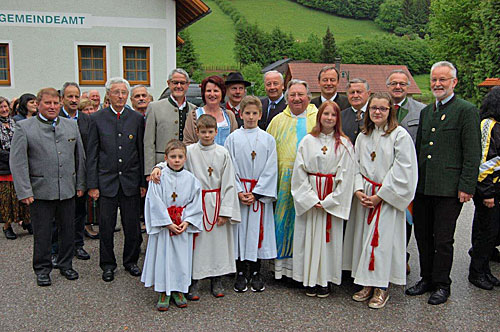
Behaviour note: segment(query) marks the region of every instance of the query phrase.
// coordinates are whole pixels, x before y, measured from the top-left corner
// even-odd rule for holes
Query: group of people
[[[77,211],[85,210],[86,195],[99,206],[100,265],[104,282],[112,282],[117,267],[113,239],[119,207],[124,234],[123,265],[125,270],[159,293],[157,310],[167,311],[171,301],[179,307],[200,299],[199,282],[210,278],[212,296],[224,297],[221,277],[235,272],[234,291],[264,291],[265,283],[261,273],[261,260],[272,260],[275,278],[293,280],[305,287],[306,296],[328,297],[332,284],[342,284],[342,271],[350,271],[355,284],[362,286],[351,298],[376,309],[384,307],[389,299],[388,284],[405,285],[409,268],[406,250],[413,226],[419,251],[421,281],[405,290],[410,297],[430,292],[429,304],[444,304],[450,295],[455,225],[464,202],[473,198],[477,209],[474,217],[469,281],[484,290],[500,285],[489,269],[489,261],[495,250],[499,227],[497,178],[500,146],[497,124],[500,117],[500,88],[493,89],[486,97],[480,113],[475,106],[455,96],[454,89],[458,82],[455,66],[443,60],[431,66],[430,83],[436,101],[426,106],[406,95],[410,80],[405,71],[395,70],[386,78],[387,92],[370,93],[369,83],[361,78],[350,79],[346,97],[336,92],[340,77],[335,66],[325,66],[317,75],[322,94],[312,100],[306,81],[291,79],[285,90],[283,76],[275,70],[263,74],[267,97],[244,96],[249,83],[240,73],[230,73],[225,80],[217,75],[205,78],[201,84],[203,107],[196,107],[185,99],[190,77],[182,68],[174,69],[168,77],[169,97],[153,103],[145,86],[130,87],[124,78],[111,78],[105,85],[110,105],[88,115],[80,107],[81,92],[77,83],[66,82],[60,91],[50,88],[41,89],[36,97],[37,114],[27,121],[13,122],[0,104],[2,152],[11,181],[2,178],[1,185],[16,187],[9,212],[1,207],[4,220],[31,220],[34,236],[33,265],[39,286],[50,286],[54,236],[57,236],[57,267],[69,281],[79,278],[72,266],[73,255],[83,254],[84,217]],[[137,267],[142,239],[140,221],[143,214],[148,240],[143,269]],[[24,217],[29,205],[31,216]],[[133,108],[127,106],[129,94]]]

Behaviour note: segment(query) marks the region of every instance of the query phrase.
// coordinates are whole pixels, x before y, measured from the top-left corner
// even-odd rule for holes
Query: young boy
[[[213,116],[205,114],[198,117],[196,132],[199,139],[198,143],[188,146],[187,153],[186,169],[192,172],[201,183],[202,187],[203,231],[194,238],[192,281],[187,298],[193,301],[199,300],[198,281],[207,277],[211,278],[211,292],[216,297],[224,297],[221,276],[236,272],[234,252],[233,227],[232,223],[241,221],[240,210],[236,188],[234,169],[229,153],[225,148],[214,143],[214,139],[217,133],[217,121]],[[159,168],[155,168],[151,174],[154,180]],[[157,165],[161,170],[162,164]]]
[[[277,155],[274,137],[257,127],[262,114],[262,103],[256,96],[245,96],[240,104],[240,116],[243,121],[243,128],[237,129],[226,139],[225,146],[231,156],[234,165],[241,213],[241,223],[234,228],[235,250],[237,273],[234,289],[237,292],[246,292],[249,281],[252,291],[259,292],[264,290],[265,286],[260,273],[261,259],[273,259],[277,256],[274,224],[273,203],[276,199],[277,181]]]
[[[157,308],[160,312],[168,310],[171,295],[177,307],[186,307],[187,303],[183,293],[187,292],[190,285],[193,241],[193,233],[201,232],[203,214],[201,206],[202,197],[200,183],[191,173],[183,169],[186,158],[186,146],[181,142],[175,139],[168,142],[165,152],[165,158],[167,165],[162,174],[160,184],[150,183],[146,198],[145,209],[145,219],[146,227],[149,238],[141,281],[148,287],[154,286],[154,290],[160,293]]]

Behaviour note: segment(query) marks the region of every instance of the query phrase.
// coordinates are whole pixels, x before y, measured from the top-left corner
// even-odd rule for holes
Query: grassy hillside
[[[285,32],[292,32],[295,38],[299,40],[306,40],[311,33],[314,33],[321,37],[323,37],[329,25],[334,35],[337,42],[352,38],[356,36],[360,36],[368,38],[378,35],[387,34],[372,21],[343,18],[324,12],[305,7],[289,0],[230,0],[233,4],[247,19],[249,23],[257,23],[264,31],[271,31],[275,26],[279,26]]]
[[[338,42],[358,36],[368,38],[378,35],[386,34],[372,21],[342,18],[323,12],[310,9],[288,0],[231,0],[235,8],[239,10],[247,19],[249,23],[258,23],[259,27],[267,32],[278,26],[287,33],[292,32],[295,38],[299,40],[306,40],[311,33],[315,33],[320,37],[324,37],[327,27],[329,26]],[[233,55],[234,41],[234,27],[231,20],[223,14],[213,0],[203,0],[212,9],[212,13],[192,25],[188,29],[191,34],[196,51],[199,53],[201,62],[205,65],[231,65],[236,63]]]
[[[196,52],[199,54],[202,64],[207,65],[218,65],[222,66],[236,64],[233,53],[235,32],[233,23],[229,17],[224,14],[212,0],[203,0],[211,8],[212,12],[208,15],[187,28],[191,35]]]

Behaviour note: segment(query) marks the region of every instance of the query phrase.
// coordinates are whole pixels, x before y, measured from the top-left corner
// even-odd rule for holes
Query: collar
[[[328,99],[324,98],[321,94],[320,99],[322,103],[328,100],[332,101],[336,101],[335,100],[337,96],[337,93],[336,93],[331,97],[333,98]]]
[[[406,96],[401,102],[394,104],[397,105],[400,107],[401,107],[406,104],[406,103],[408,99]]]
[[[54,125],[55,122],[56,126],[59,122],[59,117],[54,118],[56,119],[50,120],[49,120],[46,118],[40,113],[38,113],[37,118],[40,122],[51,125]]]
[[[119,113],[111,106],[113,105],[111,105],[109,106],[112,112],[116,115]],[[120,113],[119,111],[120,115],[121,114],[124,112],[125,108],[125,106]]]
[[[187,100],[185,96],[184,97],[183,103],[180,106],[177,102],[172,96],[171,94],[169,97],[169,98],[174,104],[175,107],[176,105],[178,109],[184,109],[185,105],[186,107],[187,101]]]
[[[168,164],[167,162],[167,165],[168,169],[172,172],[178,173],[183,171],[184,169],[184,167],[180,168],[182,169],[176,170],[172,169]]]
[[[443,100],[441,102],[442,105],[444,105],[450,101],[454,96],[454,93],[452,93],[452,94]],[[435,103],[436,108],[439,102],[437,99],[435,102]]]
[[[269,105],[274,102],[276,105],[279,104],[284,97],[283,92],[280,97],[277,100],[273,101],[268,97],[268,105]]]
[[[237,106],[232,106],[232,105],[229,100],[228,102],[227,100],[226,105],[226,109],[235,110],[239,111],[240,109],[240,104],[236,105]]]
[[[368,102],[363,106],[362,105],[361,111],[364,113],[366,110]],[[357,113],[357,110],[353,107],[351,105],[351,109],[352,109],[354,113]]]
[[[61,109],[64,114],[66,118],[77,120],[78,120],[79,113],[78,109],[76,112],[74,117],[71,117],[67,111],[66,111],[64,107],[61,108],[63,109]]]
[[[213,150],[216,148],[216,144],[215,142],[210,145],[208,145],[206,146],[201,143],[201,141],[198,141],[199,148],[204,151],[208,151]]]

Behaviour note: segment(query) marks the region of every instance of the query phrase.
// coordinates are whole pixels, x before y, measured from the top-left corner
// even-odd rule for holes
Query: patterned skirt
[[[12,181],[0,181],[0,214],[3,222],[5,222],[4,229],[7,229],[11,223],[23,221],[29,224],[30,218],[29,207],[18,200],[16,195],[14,185]]]

